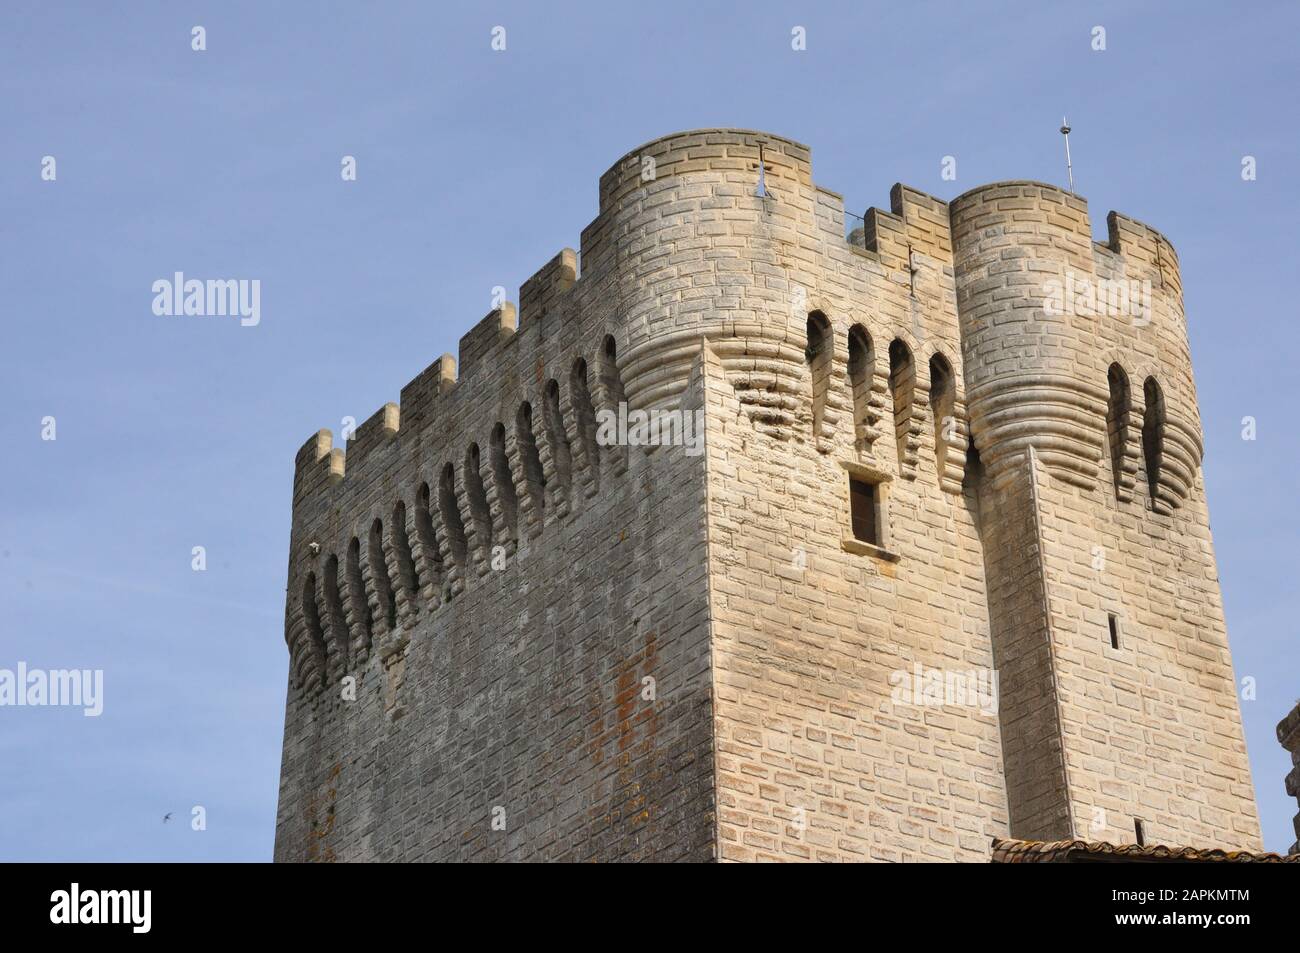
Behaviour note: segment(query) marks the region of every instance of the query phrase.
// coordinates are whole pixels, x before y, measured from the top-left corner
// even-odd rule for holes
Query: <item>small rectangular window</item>
[[[1134,823],[1136,842],[1138,846],[1145,846],[1145,832],[1142,820],[1134,818]]]
[[[1119,621],[1116,613],[1110,613],[1108,617],[1110,640],[1113,649],[1119,649]]]
[[[879,545],[878,504],[878,493],[876,485],[850,476],[850,504],[853,536],[858,540],[874,545]]]

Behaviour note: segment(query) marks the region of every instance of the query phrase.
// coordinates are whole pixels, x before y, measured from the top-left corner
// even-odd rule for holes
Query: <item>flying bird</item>
[[[173,812],[168,812],[163,819],[163,823],[167,823],[173,817]]]

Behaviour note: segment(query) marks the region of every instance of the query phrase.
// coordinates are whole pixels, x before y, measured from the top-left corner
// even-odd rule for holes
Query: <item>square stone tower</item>
[[[275,857],[279,860],[988,860],[994,836],[1259,849],[1260,839],[1200,473],[1201,436],[1174,249],[1157,231],[1111,212],[1107,242],[1094,242],[1086,201],[1052,186],[1022,181],[982,186],[949,203],[899,185],[847,238],[842,197],[814,185],[808,148],[767,133],[717,129],[666,136],[626,155],[600,179],[600,214],[582,233],[582,271],[567,248],[520,288],[519,306],[494,310],[460,341],[459,362],[445,354],[336,449],[327,430],[312,437],[296,457],[286,628],[290,667]]]

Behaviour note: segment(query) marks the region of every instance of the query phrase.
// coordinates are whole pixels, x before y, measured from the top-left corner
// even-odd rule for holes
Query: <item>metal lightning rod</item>
[[[1072,167],[1069,143],[1069,135],[1071,128],[1063,115],[1062,125],[1059,130],[1064,137],[1065,141],[1065,152],[1070,191],[1074,195],[1074,184],[1072,172]]]

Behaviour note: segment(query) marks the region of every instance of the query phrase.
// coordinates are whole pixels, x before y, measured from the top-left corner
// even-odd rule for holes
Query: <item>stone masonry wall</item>
[[[613,262],[616,245],[602,236],[621,227],[607,215],[584,236],[586,275],[575,283],[574,254],[565,251],[522,288],[518,328],[510,306],[487,317],[461,341],[460,378],[447,355],[403,389],[401,405],[385,407],[359,428],[344,456],[320,433],[300,451],[295,488],[286,627],[291,666],[275,855],[277,860],[705,860],[713,856],[714,806],[702,457],[595,445],[592,413],[623,398],[617,356],[627,343]],[[356,679],[355,701],[343,697],[348,677]]]
[[[707,329],[712,368],[708,430],[710,576],[715,670],[720,856],[730,860],[974,860],[987,858],[991,838],[1008,831],[997,717],[976,708],[894,704],[897,675],[923,670],[993,670],[983,568],[971,495],[963,490],[965,442],[956,315],[946,209],[938,200],[898,187],[889,212],[868,212],[870,249],[845,243],[843,206],[839,196],[811,186],[811,178],[764,201],[744,192],[714,216],[745,244],[731,283],[737,324],[784,328],[797,342],[785,417],[775,426],[765,408],[756,408],[718,351],[725,338]],[[848,529],[848,473],[858,466],[888,483],[887,542],[878,555],[857,548]],[[930,362],[937,355],[956,371],[958,428],[936,464],[937,434],[929,422]],[[917,377],[910,408],[896,420],[888,389],[890,341],[905,343]],[[830,341],[822,400],[805,354],[809,312],[826,318]],[[850,376],[849,330],[856,325],[869,343],[870,378],[856,406]]]
[[[1003,183],[971,191],[951,203],[958,290],[974,438],[989,472],[981,509],[999,513],[998,544],[985,550],[989,567],[1029,546],[1040,564],[1031,574],[1044,589],[1041,612],[1014,612],[1000,597],[993,600],[995,641],[1004,694],[1038,713],[1013,722],[1010,705],[1002,723],[1014,836],[1022,821],[1031,836],[1133,842],[1139,820],[1148,842],[1258,849],[1260,837],[1199,467],[1201,443],[1175,253],[1158,232],[1111,213],[1108,244],[1093,243],[1086,202],[1076,196],[1036,183]],[[1149,282],[1149,299],[1139,308],[1044,307],[1046,280],[1096,284],[1098,278]],[[1023,765],[1013,762],[1010,737],[1049,737],[1053,721],[1064,756],[1049,757],[1047,744],[1025,745],[1036,755]],[[1006,538],[1007,524],[1028,506],[1035,524],[1028,537]],[[1021,568],[991,574],[991,593],[1019,584]],[[1008,677],[1032,656],[1033,677]],[[1112,647],[1109,617],[1115,615],[1119,647]]]
[[[807,147],[763,132],[706,129],[657,139],[622,158],[600,179],[600,214],[583,233],[581,261],[565,250],[520,289],[520,306],[492,312],[461,340],[459,363],[445,355],[362,426],[343,455],[322,431],[298,453],[286,620],[290,670],[276,860],[987,860],[993,836],[1132,841],[1140,819],[1149,843],[1255,848],[1260,842],[1200,473],[1201,441],[1175,250],[1157,231],[1111,212],[1106,243],[1093,241],[1085,201],[1041,183],[995,183],[948,203],[900,185],[847,241],[842,198],[814,184]],[[601,445],[597,414],[629,410],[702,412],[704,451]],[[1150,283],[1142,319],[1049,308],[1045,288],[1076,279]],[[849,478],[875,486],[875,543],[854,537]],[[992,690],[986,697],[943,695],[953,676]],[[911,690],[938,674],[939,697]]]

